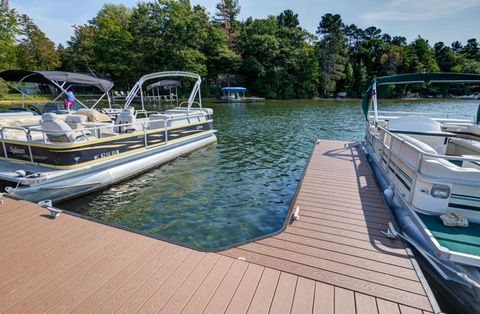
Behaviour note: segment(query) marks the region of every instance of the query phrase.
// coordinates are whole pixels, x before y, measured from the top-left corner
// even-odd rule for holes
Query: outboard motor
[[[136,122],[136,118],[134,112],[135,112],[134,108],[128,108],[119,113],[116,120],[115,121],[115,125],[121,125],[117,127],[115,127],[115,132],[121,133],[125,133],[134,132],[136,129],[134,123]]]

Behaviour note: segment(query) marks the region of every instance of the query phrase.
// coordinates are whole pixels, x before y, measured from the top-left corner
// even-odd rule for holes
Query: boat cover
[[[7,81],[23,82],[45,84],[52,85],[52,81],[54,81],[61,84],[65,82],[89,85],[97,87],[104,92],[108,92],[114,85],[114,83],[104,79],[100,79],[90,75],[78,73],[58,71],[35,71],[13,70],[7,70],[0,73],[0,78]]]
[[[425,73],[405,74],[381,77],[375,78],[371,81],[370,85],[364,95],[362,103],[362,109],[367,120],[368,118],[368,113],[369,101],[373,91],[373,87],[376,83],[377,86],[384,85],[406,84],[421,83],[472,83],[470,84],[480,83],[480,74],[456,73],[451,73],[439,72],[437,73]]]

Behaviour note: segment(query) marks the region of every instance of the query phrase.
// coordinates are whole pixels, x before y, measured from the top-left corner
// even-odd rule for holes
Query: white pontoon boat
[[[393,85],[419,83],[451,83],[480,84],[480,75],[449,73],[422,73],[377,78],[373,81],[364,98],[363,109],[368,122],[363,147],[383,189],[385,198],[391,207],[398,225],[391,224],[387,235],[394,237],[398,236],[411,244],[426,262],[427,270],[448,295],[458,311],[465,313],[480,313],[480,128],[479,124],[480,117],[470,120],[434,116],[427,114],[378,112],[377,87],[384,85]]]
[[[94,112],[71,112],[64,117],[54,113],[43,113],[38,125],[20,126],[0,126],[1,143],[0,148],[0,180],[10,182],[6,192],[14,197],[36,202],[48,199],[54,202],[62,201],[97,190],[139,174],[182,155],[215,142],[212,118],[213,111],[202,107],[200,92],[201,79],[199,75],[187,72],[161,72],[143,76],[135,85],[127,97],[122,111],[117,113],[114,121],[92,122],[89,118]],[[146,111],[143,106],[143,88],[145,83],[167,77],[194,80],[193,88],[187,101],[174,108],[161,113]],[[142,109],[136,110],[131,106],[133,100],[139,93],[142,101]]]

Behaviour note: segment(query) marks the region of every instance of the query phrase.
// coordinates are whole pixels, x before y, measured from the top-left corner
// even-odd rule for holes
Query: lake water
[[[278,231],[282,226],[310,153],[316,139],[361,140],[364,128],[364,118],[358,101],[292,101],[268,102],[264,104],[222,104],[212,103],[203,105],[214,109],[214,126],[217,131],[218,143],[176,160],[139,177],[87,196],[61,204],[60,207],[111,223],[149,233],[168,240],[201,248],[216,249]],[[479,101],[455,101],[391,102],[384,104],[383,109],[395,111],[443,112],[455,117],[471,118],[475,115]],[[150,108],[158,111],[158,106]]]

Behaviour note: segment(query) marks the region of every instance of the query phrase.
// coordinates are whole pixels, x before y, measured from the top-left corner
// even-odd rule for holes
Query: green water
[[[262,104],[209,104],[204,106],[214,108],[214,126],[217,131],[218,143],[176,160],[139,177],[87,196],[61,204],[60,207],[105,221],[152,234],[162,238],[196,247],[214,249],[223,247],[277,231],[281,228],[310,153],[316,139],[359,140],[363,137],[364,119],[358,101],[323,101],[285,101]],[[418,104],[389,102],[383,109],[398,111],[432,111],[446,113],[459,117],[473,118],[479,101],[443,102],[424,101]]]

